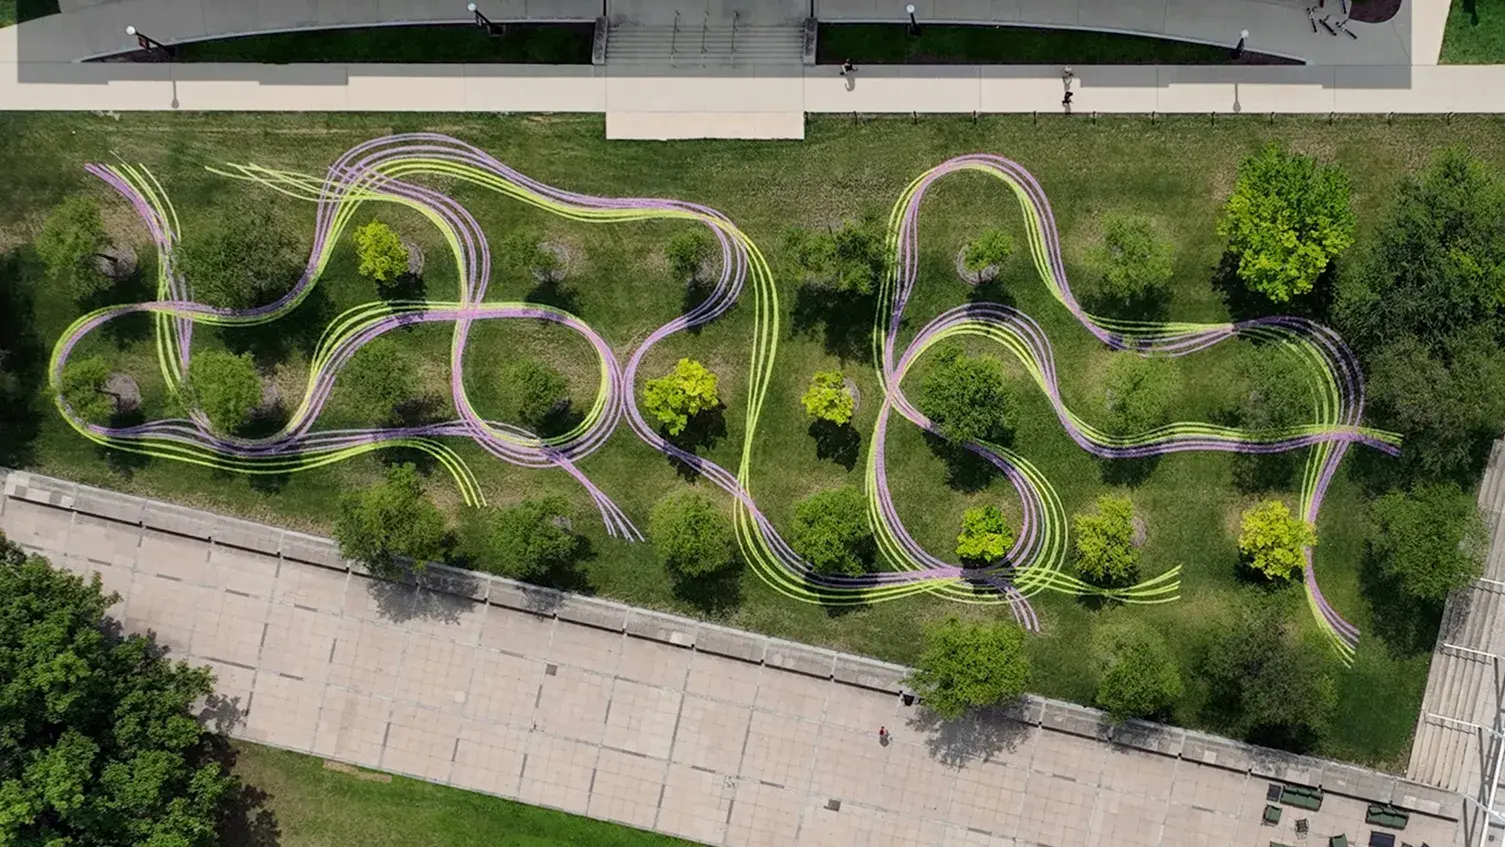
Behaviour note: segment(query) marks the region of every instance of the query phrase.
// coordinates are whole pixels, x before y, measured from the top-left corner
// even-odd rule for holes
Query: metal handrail
[[[704,14],[702,33],[701,47],[700,51],[701,55],[701,64],[703,68],[705,64],[707,50],[706,45],[709,26],[709,10],[707,9]]]
[[[736,65],[736,41],[740,12],[734,11],[732,24],[731,43],[731,63],[734,68]]]
[[[673,26],[671,33],[671,52],[670,50],[671,65],[675,63],[677,52],[677,37],[680,12],[676,9],[674,17]]]

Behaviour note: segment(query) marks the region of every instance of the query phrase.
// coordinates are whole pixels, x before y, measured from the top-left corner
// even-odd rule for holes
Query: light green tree
[[[906,683],[920,697],[922,704],[947,720],[959,718],[970,709],[990,706],[1016,699],[1023,694],[1029,682],[1032,667],[1024,651],[1024,631],[1010,621],[964,622],[952,616],[925,629],[923,648]]]
[[[962,516],[961,531],[957,540],[956,554],[964,563],[979,566],[992,564],[1000,561],[1016,541],[1014,530],[1009,526],[1002,512],[995,506],[990,504],[965,510]]]
[[[1247,510],[1242,515],[1238,545],[1241,552],[1255,569],[1274,579],[1288,579],[1305,564],[1303,549],[1317,543],[1315,528],[1292,513],[1282,500],[1267,500]]]
[[[685,489],[666,495],[654,507],[650,515],[649,534],[658,558],[670,573],[679,578],[694,578],[722,571],[734,564],[736,547],[731,522],[711,500],[696,491]]]
[[[115,262],[113,258],[105,255],[110,243],[104,228],[98,203],[85,195],[72,195],[60,203],[44,221],[34,245],[38,255],[55,281],[63,285],[76,300],[84,300],[110,287],[110,279],[99,270],[99,261]]]
[[[1139,551],[1134,545],[1133,504],[1127,497],[1103,494],[1096,502],[1095,511],[1076,515],[1073,520],[1077,567],[1085,580],[1102,583],[1116,583],[1130,580],[1135,575],[1139,561]]]
[[[359,263],[358,273],[380,283],[391,282],[408,271],[409,252],[396,233],[386,224],[376,219],[356,229],[354,235]]]
[[[849,423],[855,409],[855,399],[845,385],[841,372],[833,370],[814,373],[809,387],[801,399],[809,417],[842,425]]]
[[[194,401],[208,418],[212,427],[222,433],[231,433],[243,424],[249,414],[259,403],[262,393],[262,386],[250,353],[236,355],[222,351],[208,351],[194,355],[190,362],[188,383]]]
[[[418,474],[413,464],[401,464],[389,468],[384,480],[363,490],[349,493],[341,498],[333,534],[340,546],[341,555],[365,565],[372,573],[389,575],[401,569],[400,560],[407,559],[420,568],[444,555],[445,523],[438,510],[423,494]]]
[[[644,407],[663,424],[670,435],[677,435],[684,431],[691,417],[717,407],[720,403],[717,393],[718,377],[700,363],[690,359],[680,359],[670,374],[646,381],[643,396]]]
[[[79,418],[91,423],[101,424],[107,422],[115,411],[113,399],[103,391],[104,385],[110,374],[109,365],[103,357],[92,356],[71,361],[62,369],[60,394]]]
[[[1350,202],[1351,187],[1347,175],[1337,166],[1317,166],[1313,158],[1292,153],[1273,142],[1241,163],[1234,190],[1218,226],[1218,233],[1228,239],[1229,250],[1238,260],[1238,275],[1249,288],[1280,304],[1311,290],[1315,282],[1335,256],[1352,244],[1356,221]]]
[[[1170,242],[1160,237],[1151,219],[1136,215],[1111,215],[1105,222],[1104,242],[1097,252],[1097,262],[1103,272],[1102,293],[1121,301],[1130,301],[1164,290],[1173,276],[1174,250]]]
[[[966,244],[963,251],[963,264],[966,269],[974,274],[979,273],[990,267],[998,268],[1013,254],[1015,247],[1013,239],[1006,233],[998,229],[988,229]]]

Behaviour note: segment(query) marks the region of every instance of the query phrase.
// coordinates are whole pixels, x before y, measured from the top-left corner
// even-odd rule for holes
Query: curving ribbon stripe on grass
[[[885,449],[893,412],[926,431],[939,432],[902,392],[903,379],[927,350],[946,339],[969,336],[995,342],[1018,361],[1048,398],[1064,430],[1081,448],[1104,458],[1131,458],[1185,450],[1270,452],[1312,447],[1303,481],[1301,515],[1314,522],[1327,487],[1350,442],[1395,453],[1398,437],[1361,426],[1363,383],[1351,353],[1331,331],[1298,318],[1271,318],[1234,324],[1142,323],[1097,318],[1080,308],[1067,283],[1055,222],[1044,192],[1024,168],[1002,157],[981,154],[955,158],[915,178],[894,206],[888,228],[889,269],[880,286],[872,346],[883,392],[864,467],[870,514],[885,570],[859,577],[820,575],[798,555],[759,509],[750,489],[752,448],[776,357],[781,313],[773,272],[757,246],[723,215],[702,205],[664,199],[591,197],[548,186],[517,172],[475,147],[437,133],[414,133],[374,139],[350,149],[320,178],[247,164],[209,170],[317,204],[313,247],[297,285],[274,303],[236,311],[198,303],[172,264],[180,226],[165,191],[144,167],[89,165],[87,169],[125,196],[146,223],[158,250],[157,301],[103,308],[75,320],[54,348],[49,374],[61,414],[83,437],[113,448],[251,474],[288,473],[317,467],[397,445],[426,452],[453,476],[467,505],[484,504],[484,494],[467,464],[444,442],[465,437],[500,460],[524,467],[559,467],[585,487],[611,535],[642,540],[632,521],[578,468],[623,422],[653,448],[692,467],[733,496],[735,531],[743,557],[769,585],[791,599],[835,605],[867,604],[926,592],[961,602],[1006,603],[1020,624],[1038,630],[1039,620],[1027,598],[1046,590],[1111,597],[1130,603],[1162,603],[1178,597],[1180,566],[1125,589],[1093,586],[1065,572],[1068,518],[1054,488],[1033,465],[1001,444],[964,444],[1004,473],[1023,506],[1020,532],[1002,564],[980,569],[961,568],[926,551],[903,526],[889,488]],[[978,171],[1000,179],[1015,193],[1024,215],[1032,260],[1052,294],[1094,335],[1112,348],[1159,356],[1187,355],[1240,335],[1295,354],[1309,376],[1314,424],[1256,433],[1196,422],[1175,423],[1132,436],[1116,436],[1093,427],[1062,402],[1049,338],[1032,318],[1006,306],[980,302],[951,309],[926,324],[906,345],[899,342],[901,320],[917,279],[917,220],[924,194],[938,178],[959,171]],[[603,224],[675,219],[706,226],[720,247],[721,273],[706,301],[651,332],[622,363],[604,338],[573,314],[540,304],[486,300],[493,256],[481,227],[465,207],[421,181],[433,177],[466,182],[570,220]],[[333,319],[316,345],[304,394],[283,429],[263,439],[238,438],[215,433],[196,406],[187,379],[196,324],[227,327],[263,325],[286,316],[308,295],[358,208],[366,202],[396,203],[421,213],[443,235],[456,261],[457,300],[369,302]],[[668,442],[640,412],[634,392],[643,358],[666,337],[719,318],[738,302],[750,282],[754,329],[746,403],[746,435],[735,473]],[[571,432],[549,438],[482,416],[471,403],[463,378],[468,337],[474,321],[520,319],[548,321],[582,335],[596,353],[600,382],[593,406]],[[416,426],[315,430],[342,367],[368,342],[399,327],[437,322],[453,325],[449,367],[456,420]],[[109,321],[137,311],[152,314],[159,363],[170,394],[189,412],[183,417],[109,428],[80,419],[60,392],[62,370],[79,340]],[[1351,657],[1359,633],[1330,607],[1319,591],[1308,550],[1304,582],[1315,615],[1344,657]]]

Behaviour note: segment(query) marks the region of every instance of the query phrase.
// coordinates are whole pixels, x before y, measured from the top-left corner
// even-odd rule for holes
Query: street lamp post
[[[916,8],[912,3],[905,6],[909,18],[908,29],[908,34],[912,36],[918,36],[920,33],[920,29],[916,19]]]
[[[1249,30],[1241,30],[1240,37],[1236,45],[1230,52],[1230,57],[1234,60],[1238,60],[1244,55],[1246,42],[1249,35]]]
[[[135,38],[140,49],[145,50],[158,50],[170,60],[175,56],[174,49],[157,41],[142,33],[134,26],[128,25],[125,29],[126,34]]]
[[[505,34],[505,25],[499,25],[493,22],[483,13],[479,9],[475,2],[469,2],[466,9],[472,14],[476,25],[486,30],[489,35],[498,36]]]

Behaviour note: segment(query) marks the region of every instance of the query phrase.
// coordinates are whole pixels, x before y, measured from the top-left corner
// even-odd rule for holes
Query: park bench
[[[1282,811],[1280,807],[1275,805],[1266,805],[1263,814],[1263,823],[1266,825],[1278,825],[1281,819]]]
[[[1329,837],[1328,841],[1328,847],[1349,847],[1349,843],[1346,834],[1340,834]]]
[[[1269,842],[1269,847],[1290,847],[1290,845],[1285,844],[1281,842],[1273,841],[1273,840]]]
[[[1320,810],[1323,798],[1323,793],[1321,789],[1298,786],[1285,786],[1280,790],[1279,803],[1315,812]]]
[[[1386,804],[1370,804],[1366,816],[1366,823],[1372,826],[1377,826],[1399,830],[1404,830],[1410,817],[1407,813],[1396,807]]]
[[[1371,831],[1370,838],[1368,843],[1369,847],[1395,847],[1396,840],[1394,834],[1390,833],[1375,831]]]

